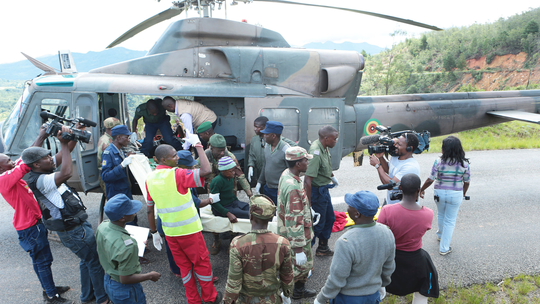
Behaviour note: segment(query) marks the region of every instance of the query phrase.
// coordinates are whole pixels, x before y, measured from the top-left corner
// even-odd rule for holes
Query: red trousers
[[[166,237],[167,242],[173,256],[175,262],[180,269],[181,274],[186,293],[188,304],[201,304],[201,297],[198,292],[195,278],[196,276],[201,287],[202,299],[206,302],[214,302],[217,296],[217,292],[213,284],[213,275],[208,252],[202,232],[199,232],[194,234],[183,236]]]

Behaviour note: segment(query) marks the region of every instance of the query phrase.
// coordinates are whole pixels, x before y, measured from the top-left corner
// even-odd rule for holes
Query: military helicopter
[[[360,139],[376,133],[378,125],[391,126],[393,132],[408,129],[419,131],[428,130],[433,137],[517,119],[536,123],[540,122],[540,90],[468,93],[422,94],[358,97],[364,63],[362,55],[353,51],[314,50],[290,47],[286,40],[277,32],[251,24],[223,19],[211,18],[211,11],[225,2],[224,0],[184,0],[173,2],[173,7],[140,23],[108,46],[113,47],[151,26],[176,16],[190,8],[197,10],[201,17],[182,19],[171,23],[147,54],[143,57],[91,70],[87,73],[78,73],[69,51],[59,51],[61,72],[28,56],[27,58],[46,73],[26,82],[23,94],[7,119],[1,126],[1,150],[12,158],[18,157],[34,140],[42,123],[40,112],[46,110],[59,116],[78,117],[97,122],[97,127],[90,130],[92,134],[89,143],[82,143],[72,154],[76,170],[69,184],[80,191],[100,191],[96,161],[97,141],[103,130],[103,122],[113,111],[124,124],[131,126],[126,99],[127,94],[158,96],[188,96],[212,109],[218,117],[216,132],[237,139],[230,148],[240,161],[246,158],[249,141],[254,135],[253,122],[256,117],[263,115],[284,124],[284,136],[307,148],[318,136],[319,127],[333,125],[341,133],[336,145],[331,151],[333,168],[338,170],[342,156],[367,149]],[[239,2],[259,1],[324,7],[374,16],[435,30],[440,28],[409,20],[358,10],[280,0],[244,0]],[[55,138],[50,137],[45,145],[54,152],[60,148]]]

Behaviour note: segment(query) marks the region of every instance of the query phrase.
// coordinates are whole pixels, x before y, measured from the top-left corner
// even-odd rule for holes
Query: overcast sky
[[[68,49],[74,52],[100,51],[131,27],[171,6],[170,1],[139,0],[1,0],[0,10],[3,14],[0,20],[2,42],[0,50],[0,63],[12,62],[26,59],[19,52],[24,52],[33,57],[56,54],[59,49]],[[239,21],[246,19],[248,23],[259,24],[266,28],[280,32],[292,46],[301,46],[309,42],[344,41],[365,42],[382,47],[390,47],[398,41],[389,36],[393,31],[402,30],[417,37],[426,30],[391,21],[347,12],[327,9],[270,3],[259,3],[247,4],[241,3],[236,6],[228,6],[227,14],[229,19]],[[517,14],[539,6],[538,0],[517,0],[500,5],[493,1],[455,0],[450,1],[418,0],[406,1],[400,0],[374,1],[352,0],[311,0],[310,3],[347,7],[410,19],[443,28],[491,22]],[[187,16],[184,12],[179,17],[163,22],[119,45],[126,48],[137,50],[148,50],[171,22]],[[214,12],[214,17],[224,18],[224,10]],[[188,17],[199,16],[195,11],[189,10]],[[296,0],[296,2],[309,2],[306,0]],[[229,5],[233,0],[227,0]]]

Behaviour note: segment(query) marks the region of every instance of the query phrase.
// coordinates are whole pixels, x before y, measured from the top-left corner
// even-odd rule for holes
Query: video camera
[[[382,153],[382,152],[390,154],[392,156],[397,156],[397,149],[396,144],[399,137],[407,133],[412,133],[416,135],[419,141],[418,148],[412,153],[419,154],[426,150],[429,150],[430,136],[430,131],[423,131],[420,133],[411,130],[407,130],[391,133],[391,128],[379,125],[375,129],[381,133],[376,135],[361,137],[361,145],[368,145],[368,153],[371,155],[375,153]]]
[[[44,125],[46,132],[49,136],[56,136],[62,128],[66,122],[71,124],[70,129],[73,133],[64,132],[63,131],[61,135],[63,139],[74,141],[80,141],[85,143],[89,143],[91,135],[90,132],[77,129],[74,128],[78,122],[80,124],[83,126],[95,127],[98,123],[82,118],[69,119],[44,111],[39,114],[44,120],[45,122],[52,118],[52,122],[46,122]]]
[[[378,186],[377,185],[377,190],[392,190],[390,194],[390,200],[402,200],[403,196],[403,192],[399,189],[400,183],[393,180],[389,180],[391,181],[387,184],[385,184]]]

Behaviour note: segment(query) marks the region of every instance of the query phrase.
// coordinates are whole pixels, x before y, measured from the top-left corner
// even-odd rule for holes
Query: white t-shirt
[[[420,177],[420,168],[417,160],[412,157],[404,160],[400,160],[396,157],[392,156],[389,162],[389,177],[391,178],[395,177],[400,180],[401,180],[403,176],[410,173],[414,173]],[[390,200],[390,195],[393,190],[387,190],[387,199],[386,197],[387,204],[392,204],[397,203],[401,200]]]
[[[37,181],[36,186],[41,193],[52,203],[58,208],[60,209],[64,208],[64,202],[61,196],[68,189],[64,183],[57,188],[55,181],[55,172],[50,174],[40,176]],[[56,157],[53,157],[54,162],[56,165]]]

